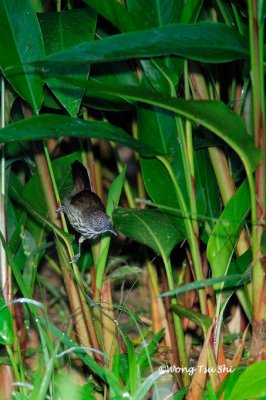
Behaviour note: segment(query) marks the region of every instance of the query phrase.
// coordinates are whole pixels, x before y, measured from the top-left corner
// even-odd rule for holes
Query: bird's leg
[[[77,254],[73,256],[74,257],[70,259],[70,262],[71,264],[76,262],[79,258],[81,254],[81,244],[87,239],[83,236],[80,236],[78,243],[79,241],[79,249]]]
[[[65,206],[61,206],[57,208],[56,211],[58,213],[66,212],[65,211]]]

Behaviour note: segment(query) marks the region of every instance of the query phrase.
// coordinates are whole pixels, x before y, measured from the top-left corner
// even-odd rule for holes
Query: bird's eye
[[[98,221],[98,226],[101,226],[102,222],[101,224],[101,221]]]

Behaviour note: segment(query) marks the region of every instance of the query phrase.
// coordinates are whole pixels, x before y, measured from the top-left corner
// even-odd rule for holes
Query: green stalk
[[[252,200],[256,203],[258,220],[253,219],[252,240],[253,264],[253,296],[254,318],[257,322],[266,319],[265,282],[265,275],[261,259],[261,238],[264,230],[263,225],[265,217],[266,192],[265,187],[266,148],[265,143],[265,108],[264,85],[264,30],[263,7],[263,2],[259,0],[248,0],[249,27],[250,47],[251,69],[252,100],[253,102],[253,122],[255,142],[256,146],[262,150],[263,154],[263,158],[256,171],[256,194],[250,194],[256,196]]]
[[[21,376],[19,372],[17,363],[14,356],[12,349],[9,345],[6,345],[6,348],[9,358],[12,368],[14,375],[15,380],[18,382],[20,382],[22,377]],[[24,390],[22,387],[21,392],[23,392],[25,394]]]
[[[187,238],[189,245],[195,271],[196,279],[199,281],[204,279],[202,272],[201,263],[201,259],[197,243],[195,239],[194,231],[190,217],[190,213],[187,208],[185,200],[183,195],[178,185],[173,171],[167,159],[161,156],[156,157],[161,161],[167,170],[172,180],[175,187],[176,193],[180,206],[181,211],[184,216],[184,221],[186,229],[187,234]],[[201,311],[204,315],[207,312],[206,307],[206,303],[205,290],[198,290]]]
[[[190,121],[186,119],[186,152],[182,151],[182,155],[184,153],[186,160],[183,160],[186,162],[186,166],[188,168],[189,176],[187,180],[187,184],[190,203],[191,215],[197,216],[197,212],[196,189],[195,171],[194,160],[194,153],[192,133],[192,125]],[[186,100],[190,99],[188,63],[185,59],[184,68],[185,95]],[[193,217],[192,223],[194,232],[195,240],[197,240],[199,233],[198,219]]]

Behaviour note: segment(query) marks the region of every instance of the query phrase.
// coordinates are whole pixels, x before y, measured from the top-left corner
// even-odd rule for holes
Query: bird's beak
[[[117,233],[115,229],[113,228],[115,227],[110,227],[108,230],[108,231],[116,236],[117,236]]]

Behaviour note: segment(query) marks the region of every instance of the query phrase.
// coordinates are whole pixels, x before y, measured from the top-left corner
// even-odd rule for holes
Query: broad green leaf
[[[232,389],[230,393],[227,394],[227,400],[232,400],[236,399],[241,400],[252,399],[265,398],[266,394],[265,376],[266,366],[266,360],[262,361],[258,361],[251,365],[241,374],[236,383]]]
[[[231,258],[240,233],[244,223],[245,219],[250,207],[250,197],[247,182],[245,181],[238,189],[229,201],[223,211],[213,230],[208,242],[207,249],[207,255],[212,271],[213,278],[214,277],[225,275]]]
[[[181,318],[187,318],[192,321],[197,325],[201,327],[205,333],[205,335],[212,324],[212,320],[207,316],[195,311],[180,304],[176,304],[171,307],[176,314]]]
[[[5,76],[11,84],[17,93],[31,105],[36,114],[39,110],[43,100],[43,77],[39,69],[27,65],[30,61],[43,58],[45,55],[43,40],[39,24],[30,0],[0,0],[0,29],[1,33],[0,48],[0,66]]]
[[[49,66],[49,64],[63,63],[69,65],[98,63],[136,58],[151,57],[174,54],[183,57],[199,61],[212,63],[233,61],[239,59],[246,59],[249,54],[249,50],[247,38],[240,35],[233,29],[219,23],[203,22],[195,24],[172,24],[153,29],[148,30],[115,35],[106,38],[100,41],[89,41],[85,43],[81,43],[64,51],[56,53],[47,57],[42,60],[32,58],[38,65]]]
[[[43,13],[38,15],[39,20],[42,31],[47,55],[49,55],[59,51],[62,51],[69,47],[74,46],[80,43],[94,38],[96,23],[96,13],[89,8],[84,8],[80,9],[74,9],[62,12]],[[76,117],[84,91],[82,88],[66,85],[62,88],[58,88],[56,79],[48,76],[46,82],[52,91],[71,116]],[[60,66],[60,73],[71,77],[87,78],[89,71],[89,66],[82,65],[74,67],[64,66]]]
[[[182,236],[177,227],[173,225],[169,217],[158,210],[134,209],[117,208],[113,214],[113,220],[115,225],[122,233],[131,238],[150,247],[158,254],[162,256],[165,255],[168,257],[174,247],[180,240]]]
[[[60,137],[62,136],[100,138],[105,139],[123,144],[147,156],[154,156],[157,152],[151,148],[134,139],[123,130],[112,125],[106,122],[98,121],[89,121],[91,122],[76,119],[65,116],[49,114],[45,114],[16,122],[5,127],[0,130],[0,141],[3,143],[21,141],[26,141],[39,140],[51,137]]]
[[[97,96],[103,98],[107,95],[112,95],[128,99],[134,101],[139,101],[166,109],[172,111],[201,125],[213,132],[217,136],[225,141],[240,157],[246,168],[255,169],[261,158],[261,152],[255,146],[251,137],[247,134],[245,126],[240,116],[226,106],[223,102],[213,101],[187,101],[183,99],[172,98],[163,94],[157,94],[151,91],[142,88],[118,87],[116,89],[104,87],[95,83],[74,79],[70,81],[74,85],[80,85],[90,90],[90,95]],[[65,80],[64,76],[58,79]]]
[[[11,313],[5,302],[3,298],[0,298],[0,344],[5,345],[12,345],[14,341],[13,322]]]

